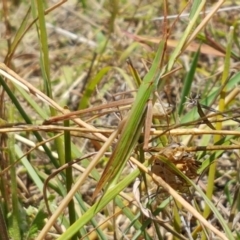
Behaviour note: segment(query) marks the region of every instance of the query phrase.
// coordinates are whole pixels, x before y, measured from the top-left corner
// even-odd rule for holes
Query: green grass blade
[[[196,0],[191,4],[193,4],[191,8],[189,18],[192,19],[193,19],[193,18],[197,13],[198,15],[198,8],[200,4],[202,1],[200,0]]]
[[[0,75],[0,83],[1,85],[4,89],[10,98],[12,102],[13,102],[19,113],[23,118],[26,123],[31,124],[32,124],[32,122],[30,118],[26,112],[24,110],[20,104],[16,97],[10,89],[2,77]],[[55,166],[59,166],[59,164],[53,156],[51,151],[50,150],[46,145],[47,144],[43,144],[43,147],[45,152],[54,164]],[[39,142],[42,142],[43,140],[41,136],[38,132],[35,131],[33,132],[35,136]]]
[[[140,171],[136,169],[129,175],[116,185],[115,188],[112,188],[107,191],[105,195],[90,208],[89,208],[87,212],[85,213],[71,226],[57,239],[60,240],[66,240],[71,238],[79,229],[83,227],[99,212],[112,200],[130,183],[139,175]]]
[[[14,135],[15,134],[9,134],[8,137],[8,150],[9,162],[12,166],[10,170],[10,174],[11,182],[10,180],[11,196],[11,200],[9,199],[11,201],[12,209],[10,220],[11,224],[10,225],[9,231],[12,238],[12,239],[21,240],[21,235],[19,222],[21,222],[21,217],[18,205],[19,203],[18,196],[17,191],[18,193],[17,181],[16,168],[14,165],[17,159],[15,154],[14,147],[15,142]],[[8,118],[12,120],[14,118],[13,109],[13,105],[11,105],[8,109]]]
[[[50,66],[49,55],[48,42],[48,38],[46,28],[44,9],[44,3],[42,0],[38,0],[35,2],[32,1],[33,16],[36,17],[36,11],[38,14],[38,24],[36,24],[38,32],[39,41],[40,49],[40,62],[41,70],[44,82],[44,90],[47,96],[53,99],[52,92],[50,76]],[[61,165],[64,163],[63,140],[64,139],[60,137],[54,140],[58,154],[59,161]],[[56,115],[56,110],[51,107],[50,109],[51,113],[52,116]]]
[[[29,105],[31,106],[35,113],[36,113],[40,116],[42,120],[48,119],[49,117],[49,110],[48,112],[45,110],[48,110],[44,108],[37,103],[32,96],[31,96],[22,88],[15,84],[14,85],[15,87],[20,93]]]
[[[27,22],[29,18],[31,10],[31,8],[29,8],[25,15],[21,24],[17,31],[13,40],[8,51],[8,53],[4,62],[5,62],[7,66],[10,63],[13,56],[17,47],[21,40],[24,34],[25,29],[27,24]]]
[[[71,152],[71,139],[70,132],[68,131],[64,131],[64,144],[65,160],[65,164],[68,163],[70,163],[72,159]],[[76,219],[76,215],[74,203],[74,201],[73,199],[69,202],[68,207],[69,219],[69,223],[70,225],[74,223]],[[71,189],[73,182],[73,176],[72,167],[68,167],[66,170],[66,185],[67,191],[68,193]],[[66,127],[70,127],[69,120],[65,120],[64,122],[64,126]],[[78,238],[77,234],[72,237],[72,240],[77,240]]]
[[[220,86],[216,88],[212,88],[212,89],[206,97],[200,100],[200,103],[206,105],[206,106],[210,106],[219,94],[220,90],[221,90],[221,86]],[[199,119],[199,115],[196,110],[196,108],[194,108],[184,115],[181,119],[181,123],[184,123],[189,122],[189,119],[194,120],[195,120]],[[226,86],[226,91],[231,91],[234,87],[240,83],[240,73],[237,73],[231,77]]]
[[[169,71],[171,70],[177,58],[180,54],[182,50],[183,47],[188,39],[190,34],[191,34],[192,30],[196,24],[197,21],[200,13],[206,3],[206,0],[201,1],[201,4],[194,6],[192,13],[192,18],[191,18],[187,27],[183,34],[182,38],[179,41],[177,46],[171,56],[169,60],[168,66],[167,69]]]
[[[123,204],[123,199],[122,199],[118,196],[116,196],[115,201],[117,205],[121,210],[122,208],[122,210],[124,214],[129,220],[131,224],[130,224],[129,228],[132,227],[133,227],[137,230],[143,229],[142,228],[142,224],[139,222],[138,217],[136,220],[136,214],[133,213],[132,210],[125,206],[124,202]],[[147,238],[148,240],[150,236],[147,233]],[[126,233],[127,235],[127,232]]]
[[[27,234],[26,239],[34,239],[36,236],[39,230],[44,226],[45,222],[44,220],[47,216],[46,212],[42,209],[39,209],[39,210],[31,223],[30,228]]]
[[[93,218],[90,221],[90,222],[95,229],[98,234],[99,239],[104,240],[108,240],[108,239],[104,233],[101,229],[102,228],[98,228],[99,222]],[[86,203],[79,194],[76,194],[77,204],[78,202],[80,209],[81,207],[81,212],[84,213],[88,211],[88,207]],[[83,227],[79,229],[79,231],[81,235],[82,236],[87,235],[87,232],[85,228]]]
[[[222,90],[220,94],[219,107],[219,111],[223,112],[225,108],[225,104],[226,88],[225,84],[228,78],[230,69],[231,52],[233,41],[233,37],[234,29],[230,27],[230,32],[228,36],[228,43],[226,51],[225,61],[221,84],[223,86],[225,86]],[[212,199],[212,197],[214,190],[214,183],[216,172],[217,165],[215,160],[209,167],[208,182],[206,193],[209,199]],[[209,206],[206,206],[204,210],[203,215],[204,217],[208,217],[211,212],[212,208],[211,210]],[[222,128],[222,122],[217,122],[216,125],[216,130],[221,130]],[[214,136],[214,141],[217,142],[221,140],[221,136],[217,135],[219,136]],[[206,235],[202,236],[202,240],[206,239]]]
[[[190,67],[190,69],[185,78],[183,82],[183,89],[181,93],[180,103],[179,105],[178,114],[181,115],[184,107],[184,104],[186,100],[186,96],[190,96],[189,95],[194,77],[197,66],[199,54],[200,49],[198,49],[198,50],[194,55],[193,59],[192,64]]]
[[[46,95],[52,98],[52,94],[50,76],[50,63],[49,59],[48,40],[46,28],[45,19],[43,0],[37,0],[36,3],[37,10],[38,14],[38,18],[39,28],[38,26],[39,34],[39,40],[41,52],[41,68],[44,81],[45,91]]]
[[[37,173],[32,165],[25,156],[21,159],[21,161],[23,165],[26,169],[28,173],[28,174],[31,178],[32,180],[41,192],[43,188],[43,183],[39,177]],[[16,154],[18,157],[19,158],[23,156],[24,154],[20,148],[16,143],[15,146],[15,150]]]
[[[89,104],[89,100],[93,92],[94,92],[97,85],[102,79],[112,68],[113,67],[108,66],[103,68],[102,68],[93,79],[91,79],[87,85],[82,98],[81,99],[79,106],[79,109],[83,109],[87,107]]]

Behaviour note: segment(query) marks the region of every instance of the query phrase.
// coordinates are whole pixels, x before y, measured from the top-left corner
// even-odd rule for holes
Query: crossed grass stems
[[[151,171],[155,174],[160,176],[174,189],[180,193],[185,195],[191,195],[189,189],[190,185],[165,163],[160,159],[164,158],[172,163],[184,174],[190,179],[194,179],[198,181],[203,173],[197,173],[201,164],[196,158],[196,156],[193,152],[210,150],[226,150],[239,148],[239,145],[231,146],[202,146],[188,147],[181,145],[177,139],[175,139],[170,131],[185,126],[205,124],[215,131],[214,127],[212,124],[218,121],[224,121],[231,120],[240,123],[239,114],[232,116],[227,116],[233,112],[239,112],[239,108],[223,112],[218,111],[213,108],[200,103],[200,95],[186,97],[185,105],[187,109],[190,108],[197,107],[198,113],[201,117],[197,120],[181,124],[176,124],[170,125],[169,122],[171,115],[174,115],[174,107],[169,104],[163,104],[157,94],[158,99],[161,106],[161,113],[153,114],[153,118],[164,119],[168,122],[166,126],[160,125],[152,125],[151,133],[152,135],[151,139],[147,139],[148,145],[152,144],[153,145],[156,139],[166,134],[168,138],[166,146],[158,147],[157,145],[149,147],[145,151],[150,159],[151,165]],[[47,120],[45,120],[43,124],[49,125],[50,124],[67,119],[73,119],[77,116],[82,115],[86,118],[89,118],[84,121],[89,122],[102,116],[113,113],[118,117],[120,122],[124,118],[124,114],[130,107],[130,103],[134,100],[131,98],[124,98],[124,95],[129,95],[129,92],[123,92],[112,96],[115,100],[117,96],[122,95],[124,99],[113,101],[103,105],[73,112],[60,116],[53,117]],[[45,183],[45,189],[50,179],[65,168],[70,167],[74,164],[90,156],[89,154],[87,156],[73,161],[63,166],[57,171],[50,175]],[[151,194],[150,198],[157,197],[162,200],[169,196],[163,189],[158,188],[155,193]],[[156,136],[153,129],[160,127],[164,130]],[[143,148],[144,143],[139,140],[139,143],[136,149]],[[223,117],[213,120],[208,120],[220,115]],[[204,114],[203,109],[207,110],[211,114]],[[73,132],[72,132],[73,137],[79,135]],[[100,124],[94,127],[103,128]],[[146,118],[151,122],[153,120]],[[225,133],[221,136],[225,137]],[[109,130],[109,135],[112,130]],[[45,195],[46,202],[47,204],[47,199]],[[110,125],[109,128],[113,128]]]
[[[227,146],[203,146],[189,147],[178,145],[174,145],[177,147],[167,146],[168,143],[173,141],[174,136],[190,134],[192,136],[196,134],[200,135],[207,134],[216,134],[224,136],[229,135],[234,135],[238,136],[240,132],[234,131],[217,131],[213,130],[195,131],[196,129],[192,128],[186,129],[177,129],[184,126],[198,125],[201,124],[208,125],[218,121],[225,121],[230,119],[238,122],[238,115],[234,115],[233,117],[226,117],[229,112],[222,113],[215,110],[213,114],[204,114],[202,108],[212,111],[214,110],[199,103],[199,97],[195,98],[191,97],[187,99],[186,107],[192,107],[196,106],[201,117],[197,120],[182,124],[170,124],[170,119],[174,119],[174,111],[170,111],[169,106],[166,106],[169,108],[162,107],[162,110],[160,114],[153,114],[153,119],[146,116],[146,118],[150,123],[151,126],[150,137],[147,141],[149,145],[155,143],[155,139],[165,136],[167,139],[166,144],[160,148],[156,145],[148,148],[147,152],[152,160],[152,172],[154,166],[159,165],[159,161],[165,160],[163,158],[176,166],[183,175],[187,173],[186,167],[187,159],[191,159],[191,163],[197,162],[193,168],[194,172],[190,171],[189,178],[193,178],[196,176],[198,164],[194,155],[188,154],[191,152],[213,150],[220,150],[239,149],[239,144]],[[85,128],[73,127],[63,127],[53,123],[56,123],[68,119],[74,120],[80,116],[86,122],[87,122],[106,114],[113,113],[119,116],[119,120],[123,119],[125,114],[121,112],[127,111],[130,107],[134,99],[128,98],[124,100],[124,96],[121,100],[113,101],[103,105],[73,112],[65,111],[65,114],[45,120],[43,125],[33,125],[18,123],[9,125],[9,123],[1,124],[0,132],[39,131],[56,132],[60,134],[64,131],[70,131],[72,136],[79,136],[79,132],[83,131]],[[181,176],[178,176],[175,172],[168,168],[168,162],[165,162],[164,168],[166,168],[165,173],[172,175],[174,180],[168,184],[178,191],[179,183],[184,185],[183,192],[184,194],[189,193],[188,186],[184,181]],[[89,129],[89,133],[105,133],[106,137],[111,134],[113,130],[100,129],[100,125],[99,128],[94,130]],[[166,121],[165,126],[161,125],[152,125],[152,123],[155,118],[160,118],[161,122]],[[72,165],[74,162],[69,163],[58,170],[60,171]],[[224,118],[215,120],[212,120],[212,118],[221,114]],[[162,106],[160,99],[158,97],[158,101],[154,104]],[[38,91],[32,88],[31,93],[35,92],[37,96],[39,95]],[[165,153],[165,149],[170,150],[171,156]],[[138,143],[138,149],[142,147],[143,143]],[[152,198],[158,194],[158,190],[155,191]],[[152,128],[160,128],[166,130],[156,130]],[[49,181],[54,175],[50,175],[48,179]],[[240,110],[236,108],[233,112],[237,112]],[[169,161],[172,155],[173,162]],[[76,162],[83,159],[76,159],[75,162]],[[153,158],[157,155],[157,160]],[[183,165],[182,160],[186,160]],[[18,81],[23,81],[22,79],[18,79]],[[88,136],[80,136],[83,137],[88,138]],[[122,93],[123,97],[126,93]],[[15,164],[19,162],[20,158]],[[11,71],[8,72],[12,75]],[[46,180],[45,187],[47,186]],[[30,87],[27,84],[26,87]],[[47,139],[50,141],[53,139]]]
[[[172,164],[186,176],[190,179],[199,180],[204,172],[199,174],[198,171],[201,164],[196,158],[195,151],[220,150],[239,149],[239,145],[223,146],[200,146],[188,147],[181,145],[178,141],[173,141],[174,137],[171,133],[171,131],[183,126],[187,126],[204,124],[212,128],[212,123],[219,121],[233,120],[239,123],[238,114],[231,117],[226,116],[231,112],[221,112],[199,103],[200,97],[196,96],[194,99],[192,96],[186,100],[186,107],[197,107],[199,115],[201,115],[200,119],[187,123],[170,125],[169,120],[174,114],[174,108],[171,112],[169,105],[166,109],[165,114],[161,114],[161,119],[167,121],[167,125],[163,126],[161,125],[161,129],[166,128],[161,134],[154,135],[154,130],[151,130],[151,139],[148,140],[149,145],[153,145],[156,139],[164,135],[168,136],[168,142],[173,142],[163,147],[154,146],[148,148],[144,155],[148,155],[151,166],[151,172],[160,177],[188,201],[194,198],[193,192],[191,192],[189,183],[183,178],[175,172],[172,168],[168,166],[168,161]],[[137,204],[143,214],[154,221],[155,217],[151,209],[157,206],[161,202],[169,197],[169,193],[165,191],[162,187],[151,187],[155,184],[151,180],[149,185],[149,178],[143,173],[141,180],[144,184],[145,188],[145,194],[140,190],[141,194],[134,193]],[[118,105],[114,109],[108,109],[107,105],[96,107],[97,114],[92,112],[91,108],[70,113],[66,115],[66,118],[74,118],[78,112],[81,116],[81,112],[91,120],[98,117],[112,112],[116,115],[120,117],[120,121],[124,117],[122,113],[126,111],[130,106],[125,104],[131,102],[132,98],[125,101],[123,106]],[[49,181],[58,173],[68,167],[70,167],[75,163],[84,159],[84,157],[64,165],[48,177],[44,184],[44,197],[49,214],[51,216],[51,211],[49,210],[46,189]],[[58,121],[57,117],[53,117],[44,122],[47,125]],[[135,154],[139,154],[137,149],[142,149],[144,143],[140,140],[138,145],[135,150]],[[208,120],[219,115],[223,116],[223,119],[212,120]],[[211,114],[202,115],[204,114],[202,109],[207,109]],[[119,100],[109,103],[112,107],[117,102],[119,105]],[[152,128],[158,128],[160,125],[152,125]],[[60,116],[60,120],[65,120],[64,115]],[[234,109],[235,113],[239,109]],[[225,133],[221,136],[225,137]],[[86,158],[91,156],[89,154]],[[138,180],[136,179],[135,185]]]
[[[237,114],[231,117],[227,115],[232,112],[239,113],[239,107],[228,111],[222,112],[215,110],[215,109],[199,103],[200,97],[199,95],[187,97],[185,104],[187,108],[197,107],[198,112],[201,117],[197,120],[185,123],[169,125],[171,115],[174,115],[173,107],[169,105],[164,105],[160,99],[159,95],[155,93],[158,100],[155,105],[160,106],[161,110],[157,109],[150,119],[147,115],[146,118],[147,124],[154,128],[161,128],[166,130],[151,130],[148,136],[152,135],[151,139],[144,139],[144,143],[139,143],[138,147],[142,145],[146,152],[148,152],[152,158],[153,163],[152,167],[152,171],[156,173],[154,167],[159,167],[159,159],[156,161],[156,155],[165,157],[169,160],[185,174],[191,179],[197,178],[197,167],[200,165],[196,160],[194,164],[194,157],[190,152],[213,150],[219,150],[238,149],[240,146],[205,146],[187,147],[180,144],[175,140],[178,145],[164,145],[160,148],[157,146],[149,146],[150,143],[164,135],[167,135],[169,139],[165,142],[174,142],[170,139],[175,135],[185,135],[176,129],[185,126],[204,124],[208,125],[211,129],[216,130],[212,124],[213,122],[222,121],[232,120],[240,124],[239,115]],[[10,130],[11,132],[40,130],[41,131],[49,131],[61,133],[64,129],[70,131],[72,136],[79,136],[87,138],[91,138],[85,133],[80,135],[78,131],[84,131],[84,129],[75,127],[62,127],[54,124],[60,121],[73,119],[79,116],[87,118],[84,122],[90,122],[101,116],[112,113],[119,117],[119,122],[125,117],[122,113],[130,108],[131,104],[134,100],[133,98],[125,98],[125,95],[129,95],[129,92],[122,92],[113,96],[113,99],[122,95],[122,99],[98,106],[72,112],[69,112],[60,116],[51,117],[43,122],[43,125],[35,126],[26,125],[22,123],[15,123],[11,124],[7,123],[1,125],[1,133],[6,127],[6,132]],[[166,164],[161,163],[161,167],[166,168],[167,175],[170,174],[173,180],[174,176],[177,181],[164,179],[177,191],[179,187],[179,180],[183,187],[185,193],[186,191],[186,182],[175,174]],[[167,121],[167,125],[151,125],[154,118],[163,120],[164,119]],[[99,133],[111,134],[114,130],[98,129],[102,126],[97,126]],[[61,167],[60,171],[74,163],[83,159],[81,158],[73,161],[73,162]],[[224,118],[212,120],[212,118],[217,116],[220,115]],[[238,132],[232,131],[229,135],[239,135]],[[205,114],[202,109],[208,110],[212,114]],[[204,131],[203,134],[214,134],[210,131]],[[219,131],[215,133],[224,136],[223,131]],[[144,146],[147,141],[147,148]],[[201,136],[201,131],[197,133]],[[159,175],[164,174],[162,171]],[[21,160],[19,159],[15,164]],[[186,170],[188,167],[190,171]]]
[[[181,127],[199,124],[205,124],[212,128],[211,124],[215,121],[209,120],[207,115],[201,113],[200,116],[202,117],[198,120],[190,123],[182,124],[178,124],[170,125],[168,121],[168,123],[164,130],[160,133],[156,131],[151,131],[150,134],[151,139],[147,139],[145,138],[148,143],[155,143],[155,139],[159,138],[164,135],[168,136],[167,137],[169,142],[171,142],[174,136],[174,130]],[[66,129],[66,128],[54,125],[41,126],[34,126],[21,124],[18,126],[14,126],[14,124],[7,128],[14,132],[14,127],[18,131],[50,131],[63,133],[61,132],[66,131],[70,131],[70,128]],[[180,156],[186,157],[190,157],[189,152],[194,152],[202,149],[200,145],[194,149],[194,147],[191,148],[179,145],[181,146],[176,146],[173,150],[173,152],[178,154],[173,154],[173,159]],[[149,155],[153,155],[157,156],[164,155],[168,156],[165,151],[170,149],[170,153],[172,149],[167,147],[167,145],[161,148],[157,148],[157,146],[149,147],[148,151]],[[92,119],[100,116],[101,113],[103,115],[107,112],[101,111],[109,106],[107,105],[101,106],[102,107],[98,114],[94,115]],[[73,114],[75,116],[69,116],[65,119],[71,118],[75,118],[78,114],[85,114],[94,110],[90,107],[85,113],[81,112]],[[115,105],[116,106],[114,110],[107,110],[110,112],[112,111],[116,113],[121,113],[118,108],[122,108],[120,102]],[[75,132],[77,136],[79,132],[83,129],[75,129],[70,133],[74,136]],[[215,145],[210,147],[205,147],[204,150],[219,150],[219,148],[214,149]],[[231,146],[220,146],[220,149],[232,149]],[[205,108],[197,103],[198,112],[200,113],[201,108]],[[54,122],[48,119],[44,124],[50,124]],[[148,122],[152,123],[152,118],[147,118]],[[170,118],[167,114],[164,118],[168,120]],[[195,35],[193,34],[189,41],[193,39]],[[206,21],[201,24],[202,26],[206,24]],[[85,135],[84,138],[89,138],[89,136]],[[156,124],[151,127],[158,127]],[[219,113],[215,113],[215,116],[219,115]],[[222,130],[222,136],[226,135],[226,133],[223,134]],[[0,127],[4,128],[4,124]],[[223,122],[227,119],[222,119]],[[162,125],[160,129],[164,128]],[[178,135],[181,135],[180,130],[179,133]],[[138,146],[143,144],[139,143]],[[235,115],[234,118],[238,118]],[[201,135],[204,132],[200,132]],[[233,118],[228,118],[233,120]],[[211,132],[209,130],[208,134]],[[172,174],[177,174],[173,172]],[[156,154],[153,152],[156,151]],[[127,100],[123,100],[123,102]],[[169,111],[169,115],[171,114]],[[58,121],[56,118],[56,122]],[[235,148],[239,148],[238,146]],[[99,131],[100,134],[100,128]],[[187,154],[184,153],[187,152]],[[197,32],[200,30],[196,31]],[[164,120],[163,116],[162,117]],[[218,121],[220,120],[215,120]],[[154,162],[153,165],[154,167]]]

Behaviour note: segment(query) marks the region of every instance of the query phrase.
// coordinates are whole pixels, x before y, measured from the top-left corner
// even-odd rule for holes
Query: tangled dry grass
[[[72,187],[84,173],[96,155],[103,150],[104,142],[110,141],[113,131],[121,127],[122,121],[128,114],[139,86],[136,75],[142,80],[151,66],[159,42],[163,37],[166,24],[164,20],[164,2],[152,1],[98,1],[94,0],[86,1],[69,0],[60,2],[47,1],[45,9],[51,8],[45,16],[46,23],[51,93],[44,81],[44,66],[40,59],[43,57],[40,26],[32,25],[17,43],[12,40],[16,39],[16,33],[23,33],[20,27],[26,28],[34,19],[34,13],[26,15],[31,4],[23,1],[8,2],[4,0],[1,9],[2,15],[0,49],[0,61],[4,63],[24,80],[23,86],[32,85],[31,90],[22,88],[8,81],[9,88],[26,114],[31,119],[31,123],[27,122],[3,86],[1,94],[1,146],[3,150],[1,158],[1,204],[3,211],[1,219],[5,219],[8,232],[5,239],[41,239],[39,234],[47,224],[44,220],[51,217],[66,198]],[[167,75],[164,87],[157,95],[152,118],[147,152],[143,152],[144,137],[140,137],[131,156],[148,166],[147,171],[142,165],[141,185],[138,184],[134,171],[136,167],[133,163],[126,165],[120,179],[128,181],[114,201],[114,207],[108,206],[99,212],[78,231],[73,229],[75,239],[217,239],[216,232],[208,231],[186,207],[178,202],[172,193],[156,184],[154,176],[148,177],[149,172],[157,175],[178,193],[214,227],[224,235],[229,236],[220,219],[221,215],[236,240],[239,236],[239,145],[238,141],[239,75],[239,45],[237,37],[239,34],[237,2],[228,1],[222,7],[226,10],[214,14],[210,21],[177,59],[175,66],[176,70]],[[104,168],[116,146],[120,132],[105,149],[103,156],[86,180],[76,192],[73,208],[62,211],[42,239],[62,239],[63,233],[91,208],[94,203],[92,196]],[[189,16],[177,18],[168,18],[168,26],[172,26],[165,51],[165,63],[170,58],[190,20]],[[194,68],[188,96],[201,93],[201,98],[194,106],[191,101],[184,105],[184,81]],[[230,64],[227,68],[225,60],[228,43],[226,36],[231,25],[235,25],[233,49]],[[186,4],[186,1],[168,1],[168,16],[179,14]],[[206,209],[208,204],[203,196],[187,178],[195,180],[202,192],[212,195],[211,200],[219,214]],[[202,22],[208,11],[221,1],[208,1],[197,22]],[[223,98],[221,79],[228,68],[227,87]],[[216,112],[222,98],[225,102],[224,114],[220,119]],[[24,216],[14,218],[16,204],[20,204],[20,211]],[[48,102],[48,98],[40,98],[36,90],[43,92],[53,102]],[[209,178],[210,167],[216,166],[213,179]],[[71,153],[67,153],[66,142],[71,142]],[[59,114],[64,114],[63,120],[70,119],[70,123],[60,121]],[[48,104],[53,108],[58,105],[58,112],[54,114]],[[199,48],[199,56],[193,68],[193,63]],[[189,3],[183,12],[192,11]],[[75,215],[70,211],[74,211],[77,217],[69,220],[69,216]],[[19,235],[12,232],[15,226],[19,231]],[[22,219],[23,224],[16,224],[16,219]],[[221,129],[214,125],[223,122]],[[63,156],[69,156],[69,162],[65,161]],[[66,169],[73,169],[69,176]],[[33,134],[39,132],[41,139]],[[73,182],[68,186],[67,178]],[[25,153],[27,158],[20,159]],[[36,11],[32,5],[31,11]],[[22,80],[15,76],[18,82]],[[132,175],[134,180],[128,180]],[[13,194],[15,188],[18,192]]]

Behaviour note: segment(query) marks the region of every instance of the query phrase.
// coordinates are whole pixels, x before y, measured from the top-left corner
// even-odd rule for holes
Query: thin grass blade
[[[188,96],[189,95],[192,84],[194,77],[195,72],[197,67],[198,59],[200,51],[200,47],[197,52],[194,55],[192,63],[190,67],[190,69],[183,82],[183,90],[181,92],[180,104],[179,105],[178,114],[181,115],[184,107],[184,104],[186,100],[186,96]]]

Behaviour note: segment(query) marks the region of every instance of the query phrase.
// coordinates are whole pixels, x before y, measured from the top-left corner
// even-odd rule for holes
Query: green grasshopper
[[[147,110],[147,103],[152,101],[154,90],[161,88],[159,85],[163,86],[165,82],[161,78],[165,72],[165,68],[159,70],[159,66],[162,62],[164,56],[164,52],[166,45],[166,41],[162,40],[159,45],[159,47],[152,65],[149,71],[144,78],[140,86],[135,100],[127,118],[122,125],[121,133],[116,146],[105,168],[101,178],[98,184],[94,193],[93,198],[97,197],[96,196],[103,187],[106,186],[105,190],[106,189],[116,184],[122,171],[132,152],[139,138],[144,122]]]
[[[164,81],[163,76],[166,72],[170,72],[177,58],[181,53],[197,35],[200,30],[204,27],[209,20],[211,15],[219,8],[224,1],[220,1],[214,9],[204,19],[192,33],[192,30],[195,26],[198,17],[201,10],[207,1],[205,0],[200,3],[196,1],[196,4],[193,4],[192,12],[192,16],[190,17],[190,21],[179,42],[178,45],[171,56],[166,67],[161,69],[158,67],[162,65],[165,49],[169,33],[165,32],[164,36],[160,43],[152,65],[149,71],[144,78],[140,86],[135,100],[127,118],[122,128],[121,133],[116,146],[105,168],[101,178],[97,186],[93,195],[94,199],[104,186],[106,191],[109,187],[113,187],[117,182],[121,173],[133,150],[139,138],[143,126],[147,111],[148,102],[151,102],[153,98],[153,94],[156,89],[161,90],[164,85]],[[146,144],[144,144],[145,148]]]

